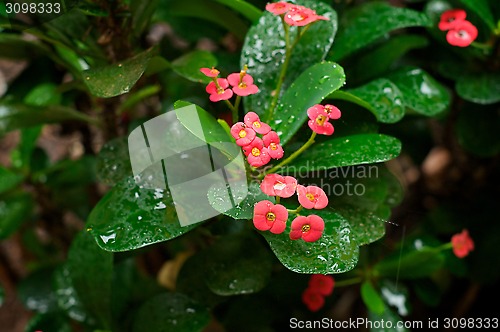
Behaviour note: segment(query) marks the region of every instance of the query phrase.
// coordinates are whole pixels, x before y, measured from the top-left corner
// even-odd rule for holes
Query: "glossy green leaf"
[[[301,127],[308,117],[307,112],[308,108],[320,102],[333,92],[341,87],[345,82],[345,75],[342,67],[334,63],[328,62],[323,62],[309,68],[300,75],[285,92],[270,122],[271,125],[280,137],[281,144],[285,145]]]
[[[398,156],[401,149],[401,142],[397,139],[393,137],[381,134],[363,134],[331,139],[319,144],[315,144],[300,155],[287,167],[283,169],[283,172],[292,172],[298,168],[302,171],[323,170],[338,167],[363,164],[382,162],[390,160]]]
[[[494,18],[491,10],[488,3],[488,0],[458,0],[461,2],[467,7],[474,12],[487,23],[488,27],[493,30],[496,28]]]
[[[97,176],[100,181],[108,185],[114,185],[127,177],[132,175],[128,146],[128,142],[126,136],[109,141],[103,145],[97,157],[96,164]]]
[[[111,251],[123,251],[136,249],[151,244],[168,240],[184,234],[198,225],[193,225],[182,227],[179,223],[171,195],[169,190],[161,189],[142,189],[140,185],[135,182],[134,177],[130,176],[121,181],[102,198],[92,211],[87,221],[87,228],[103,249]],[[139,174],[138,181],[142,178]]]
[[[205,281],[209,288],[216,294],[225,296],[243,294],[248,294],[257,292],[264,288],[271,278],[272,260],[266,247],[254,237],[237,235],[235,236],[227,236],[220,239],[205,252]]]
[[[500,130],[500,114],[494,105],[482,107],[465,107],[461,110],[456,127],[456,132],[460,145],[466,150],[476,155],[484,157],[494,156],[500,152],[500,137],[498,134]]]
[[[32,210],[34,206],[33,198],[29,194],[23,193],[19,193],[14,195],[0,197],[0,239],[4,239],[8,237],[18,229],[22,223],[31,217]]]
[[[248,19],[252,22],[253,22],[257,21],[262,14],[262,11],[257,8],[248,2],[247,2],[243,0],[213,0],[227,6],[235,10]]]
[[[360,87],[353,89],[344,91],[340,90],[336,91],[329,96],[328,98],[344,100],[355,103],[371,111],[376,117],[379,122],[388,123],[393,123],[397,122],[403,118],[405,113],[405,108],[402,94],[396,85],[387,79],[381,78]]]
[[[377,291],[369,281],[366,281],[362,283],[360,290],[363,301],[369,310],[374,313],[379,315],[383,313],[385,309],[385,305],[381,297]]]
[[[388,77],[400,90],[403,93],[405,106],[410,109],[420,114],[427,116],[436,116],[442,113],[449,107],[451,98],[450,94],[446,88],[438,82],[431,76],[420,68],[406,68],[388,76]]]
[[[349,221],[353,236],[360,246],[372,243],[381,238],[385,235],[386,221],[385,216],[381,216],[380,211],[374,211],[350,205],[344,205],[334,209]],[[335,198],[329,198],[334,202],[330,203],[334,206],[340,206],[335,202]],[[354,196],[353,201],[358,197]]]
[[[412,250],[400,256],[399,254],[386,257],[374,266],[373,270],[376,275],[387,277],[394,277],[400,279],[415,279],[429,276],[443,266],[444,262],[444,255],[440,251],[433,248],[424,247],[419,250]]]
[[[421,48],[427,46],[428,41],[425,37],[418,35],[409,35],[404,34],[394,36],[375,49],[364,54],[360,55],[359,59],[354,60],[356,65],[346,68],[346,73],[349,78],[349,83],[365,81],[379,77],[393,67],[398,61],[402,57],[409,51],[416,48]]]
[[[492,104],[500,101],[500,73],[483,73],[476,75],[464,75],[459,78],[456,83],[456,90],[459,96],[469,101],[480,104]]]
[[[52,287],[53,268],[41,268],[32,273],[20,282],[17,288],[17,291],[19,298],[27,309],[41,313],[45,313],[57,311],[59,309],[57,303],[56,297]]]
[[[312,274],[333,274],[346,272],[354,268],[357,263],[359,251],[358,244],[353,236],[351,228],[347,220],[340,215],[328,209],[313,212],[318,215],[324,219],[325,223],[325,229],[321,238],[317,242],[307,243],[301,239],[292,241],[289,237],[291,221],[287,223],[287,228],[282,234],[273,234],[269,232],[260,232],[269,244],[272,250],[283,265],[294,272]],[[292,219],[291,215],[288,219]]]
[[[25,327],[24,331],[27,332],[39,331],[62,332],[72,332],[71,326],[67,318],[63,314],[59,313],[51,313],[49,314],[38,314],[32,317],[28,322]]]
[[[138,54],[131,58],[121,62],[103,67],[92,68],[83,72],[83,80],[92,95],[103,98],[108,98],[128,93],[144,73],[152,56],[152,49],[150,49]]]
[[[156,332],[173,331],[180,332],[194,332],[203,330],[210,320],[210,316],[208,310],[196,302],[181,294],[175,293],[164,293],[151,298],[140,307],[135,316],[132,331],[135,332],[143,332],[141,331]]]
[[[111,309],[110,304],[111,288],[113,269],[113,254],[100,248],[92,236],[83,230],[76,237],[69,250],[67,264],[71,281],[74,288],[82,304],[89,313],[98,320],[100,328],[110,328],[111,322]]]
[[[284,28],[280,18],[266,11],[257,23],[249,30],[242,49],[240,66],[248,65],[248,71],[254,78],[260,92],[243,99],[246,112],[252,111],[262,116],[264,120],[268,120],[266,113],[269,108],[278,83],[278,79],[285,59],[286,48]],[[315,10],[319,14],[329,18],[329,21],[321,21],[310,26],[293,50],[288,68],[281,91],[283,93],[295,79],[310,67],[324,59],[333,42],[337,28],[337,14],[332,8],[325,4],[314,0],[303,0],[295,2]],[[296,35],[296,28],[290,28],[290,37],[292,41]]]
[[[172,68],[176,73],[185,78],[194,82],[198,82],[209,83],[212,79],[200,72],[200,68],[209,68],[217,66],[217,60],[213,54],[207,51],[198,50],[190,53],[186,54],[175,60],[171,63]]]
[[[227,188],[224,186],[214,186],[209,190],[208,197],[210,203],[214,209],[222,213],[235,219],[244,219],[248,220],[253,218],[253,208],[256,203],[262,200],[268,200],[274,203],[275,198],[267,195],[262,192],[258,183],[254,182],[251,182],[247,191],[245,187],[236,193],[234,189],[241,189],[232,187],[231,188],[233,197],[239,198],[246,194],[247,196],[238,204],[227,211]]]
[[[30,106],[22,104],[13,104],[0,102],[0,135],[16,129],[25,128],[48,123],[57,123],[67,121],[82,121],[92,123],[96,123],[96,120],[82,113],[70,108],[62,106],[52,106],[42,107]]]
[[[4,167],[0,166],[0,194],[1,194],[15,187],[20,183],[21,183],[23,179],[23,175],[17,174]]]
[[[425,14],[410,9],[404,8],[394,7],[386,3],[378,2],[373,3],[368,3],[356,7],[342,17],[338,37],[330,52],[328,59],[334,61],[338,61],[383,37],[388,33],[395,30],[408,27],[427,27],[433,24]]]

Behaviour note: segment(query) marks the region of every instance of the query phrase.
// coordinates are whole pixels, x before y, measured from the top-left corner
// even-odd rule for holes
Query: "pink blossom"
[[[329,275],[315,274],[313,275],[312,275],[309,281],[309,285],[308,287],[312,289],[314,291],[324,296],[328,296],[332,294],[334,288],[335,282],[333,277]]]
[[[306,111],[310,119],[308,122],[309,127],[318,134],[328,135],[332,135],[334,131],[334,127],[329,121],[329,115],[325,111],[323,106],[318,104],[311,107]]]
[[[263,141],[266,148],[267,146],[271,158],[275,159],[279,159],[283,157],[284,153],[284,151],[281,145],[280,146],[280,141],[279,137],[276,132],[272,131],[269,132],[269,133],[263,136]]]
[[[253,77],[248,74],[247,75],[245,71],[241,71],[243,72],[230,74],[227,79],[230,85],[234,87],[232,89],[234,93],[240,96],[246,96],[257,93],[259,90],[257,86],[252,82],[254,82]]]
[[[263,146],[263,142],[260,138],[256,137],[249,145],[243,147],[243,151],[247,157],[247,160],[250,165],[254,167],[258,167],[268,164],[271,158],[268,152],[268,149]]]
[[[306,217],[304,216],[299,216],[295,218],[292,222],[291,227],[291,231],[289,235],[291,240],[297,240],[301,238],[306,242],[314,242],[318,240],[322,235],[324,228],[324,222],[322,218],[316,215],[310,215]]]
[[[341,116],[341,112],[337,107],[333,105],[328,104],[324,106],[324,110],[327,114],[329,118],[335,120],[340,118]]]
[[[215,80],[217,82],[213,81],[208,84],[206,88],[206,92],[210,94],[210,100],[213,102],[230,99],[233,95],[233,91],[231,89],[227,89],[229,85],[228,81],[225,79],[219,78]]]
[[[446,39],[450,45],[461,47],[467,47],[477,38],[478,34],[478,30],[473,24],[468,21],[460,21],[452,28],[454,29],[449,30],[446,36]]]
[[[271,131],[271,127],[267,124],[263,122],[261,122],[259,117],[256,113],[252,112],[249,112],[245,115],[244,120],[245,124],[249,127],[253,128],[257,133],[264,135],[270,132]]]
[[[254,205],[254,212],[253,221],[254,225],[258,230],[265,231],[269,230],[272,234],[279,234],[283,232],[286,228],[286,224],[288,217],[288,212],[286,208],[282,205],[278,204],[275,205],[271,202],[267,200],[263,200]]]
[[[301,6],[294,6],[284,15],[284,20],[288,25],[293,26],[304,26],[319,20],[330,20],[323,16],[317,15],[315,11],[311,9]]]
[[[205,75],[208,77],[214,78],[218,76],[220,72],[216,69],[213,67],[211,68],[201,68],[200,71]]]
[[[321,294],[316,292],[312,289],[310,288],[306,288],[302,294],[302,301],[307,307],[310,311],[315,312],[319,310],[323,307],[325,303],[325,299],[324,298]]]
[[[288,176],[282,176],[278,174],[267,174],[263,180],[260,186],[261,190],[266,194],[272,196],[278,196],[283,198],[287,198],[293,196],[296,190],[297,185],[297,181],[294,177]]]
[[[468,255],[470,251],[474,250],[474,243],[470,236],[469,235],[468,230],[464,229],[461,233],[456,234],[452,236],[451,240],[453,251],[453,252],[458,258],[462,258]]]
[[[324,191],[320,188],[316,186],[311,186],[305,187],[301,185],[297,185],[297,191],[299,203],[306,209],[321,209],[325,208],[328,204],[328,199]]]
[[[236,144],[240,146],[246,146],[250,144],[256,137],[256,135],[255,131],[251,128],[247,127],[243,122],[238,122],[231,127],[231,134],[236,140]]]
[[[284,14],[294,6],[295,5],[285,2],[277,2],[275,3],[268,3],[265,8],[268,11],[274,14],[275,15],[280,15]]]
[[[438,27],[440,30],[444,31],[455,28],[457,24],[458,24],[462,21],[464,21],[466,17],[466,13],[464,10],[460,9],[451,9],[453,10],[448,10],[442,13]]]

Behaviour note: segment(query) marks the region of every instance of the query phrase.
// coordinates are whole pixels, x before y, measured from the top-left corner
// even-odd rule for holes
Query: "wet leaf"
[[[131,58],[121,62],[103,67],[92,68],[83,72],[83,80],[92,95],[103,98],[108,98],[124,94],[129,92],[145,71],[151,58],[153,51],[150,49],[138,54]]]
[[[361,296],[363,301],[370,311],[374,313],[379,315],[383,313],[385,309],[385,305],[381,297],[369,281],[364,281],[361,286]]]
[[[210,318],[209,312],[202,306],[184,295],[176,293],[165,293],[153,297],[143,304],[136,313],[132,331],[137,332],[141,332],[146,330],[150,332],[176,331],[181,332],[191,332],[202,331],[209,322]]]
[[[422,115],[429,116],[436,116],[442,113],[449,107],[451,98],[450,94],[443,85],[438,82],[426,72],[418,68],[405,68],[387,77],[399,88],[403,95],[404,102],[406,107]]]
[[[282,233],[277,235],[269,232],[260,232],[268,242],[272,250],[283,265],[294,272],[312,274],[334,274],[346,272],[354,268],[357,263],[359,251],[358,244],[353,235],[348,221],[338,214],[329,209],[326,209],[313,212],[324,219],[325,223],[325,229],[321,238],[317,242],[307,243],[301,239],[293,241],[289,237],[291,220],[287,224],[287,229]],[[288,219],[293,219],[290,215]]]
[[[338,61],[383,37],[388,33],[395,30],[408,27],[416,27],[421,26],[425,27],[433,25],[430,19],[424,14],[410,9],[404,8],[394,7],[386,3],[378,2],[373,3],[368,3],[354,8],[343,16],[340,23],[340,27],[337,39],[332,48],[327,60]],[[371,27],[368,30],[367,26]]]
[[[0,239],[4,239],[8,237],[18,229],[22,223],[28,220],[31,216],[34,205],[32,196],[26,193],[17,193],[12,195],[0,197]]]
[[[245,112],[253,111],[262,116],[264,121],[269,120],[267,113],[276,90],[281,69],[285,59],[285,42],[283,25],[280,18],[266,11],[255,25],[248,32],[242,49],[240,66],[248,65],[248,73],[253,75],[256,84],[259,88],[260,93],[244,98]],[[332,8],[325,4],[314,0],[291,1],[313,9],[319,14],[329,18],[329,21],[321,21],[310,26],[294,49],[291,55],[290,62],[281,91],[282,94],[297,77],[310,67],[324,59],[333,42],[337,28],[337,14]],[[290,39],[295,38],[297,28],[290,28]]]
[[[281,173],[290,172],[299,169],[302,171],[323,170],[338,167],[381,162],[393,159],[399,155],[401,148],[401,143],[398,139],[382,134],[362,134],[330,139],[322,143],[315,144],[295,159],[289,166],[282,169]]]
[[[97,176],[100,181],[108,185],[114,185],[125,178],[132,175],[132,169],[130,164],[130,160],[128,146],[128,141],[126,137],[119,138],[116,138],[109,141],[103,145],[97,157],[96,162]]]
[[[355,206],[346,205],[334,209],[349,221],[353,236],[360,246],[372,243],[381,238],[385,235],[386,219],[378,210],[373,211]],[[332,205],[336,205],[333,197],[332,201]]]
[[[403,118],[405,113],[405,107],[402,94],[398,87],[389,80],[382,78],[373,81],[367,84],[357,88],[343,91],[343,90],[336,91],[329,96],[329,98],[349,101],[365,108],[372,112],[376,117],[379,122],[388,123],[393,123],[397,122]]]
[[[285,92],[270,122],[271,127],[279,134],[282,145],[286,144],[301,127],[308,117],[307,112],[308,108],[320,102],[333,92],[341,87],[345,82],[345,75],[342,67],[337,64],[329,62],[322,62],[311,67],[304,71],[292,84]]]
[[[178,58],[171,63],[172,68],[176,73],[185,78],[194,82],[207,83],[211,82],[211,79],[200,72],[200,68],[209,68],[217,66],[217,60],[213,54],[207,51],[197,50],[184,55]]]
[[[456,90],[459,96],[469,101],[480,104],[492,104],[500,101],[500,73],[482,73],[475,75],[464,75],[459,78],[456,83]]]

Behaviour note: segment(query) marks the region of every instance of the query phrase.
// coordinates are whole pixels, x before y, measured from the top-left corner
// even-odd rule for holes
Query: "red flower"
[[[332,135],[334,131],[334,128],[332,124],[328,122],[329,118],[328,113],[324,111],[324,106],[318,104],[311,107],[306,111],[310,119],[308,122],[309,127],[318,134]]]
[[[449,30],[446,36],[448,43],[454,46],[463,47],[467,47],[477,38],[478,34],[478,30],[473,24],[468,21],[460,21],[455,25],[453,29]]]
[[[210,94],[210,100],[213,102],[230,99],[233,95],[233,91],[231,89],[227,89],[229,85],[228,81],[225,79],[219,78],[215,80],[217,81],[213,81],[208,84],[206,88],[206,92]]]
[[[243,147],[243,151],[247,157],[247,160],[250,165],[254,167],[258,167],[268,164],[271,159],[269,154],[268,149],[263,146],[263,142],[260,138],[256,137],[249,145]]]
[[[247,127],[243,122],[238,122],[232,126],[231,129],[231,134],[236,140],[236,144],[240,146],[246,146],[250,144],[256,137],[256,135],[255,131],[251,128]]]
[[[314,290],[310,288],[306,288],[304,292],[302,294],[302,300],[309,310],[315,312],[322,308],[325,304],[325,300],[323,296],[319,293],[315,292]]]
[[[271,158],[275,159],[279,159],[283,157],[284,153],[284,151],[281,145],[280,146],[280,141],[279,137],[276,132],[272,131],[269,132],[269,133],[264,136],[263,135],[263,140],[264,144],[268,149]]]
[[[334,288],[335,282],[333,277],[328,275],[317,274],[313,275],[312,275],[309,281],[309,285],[308,288],[309,288],[315,292],[320,294],[324,296],[328,296],[332,294]]]
[[[253,221],[254,225],[258,230],[265,231],[269,230],[272,234],[279,234],[283,232],[286,228],[286,222],[288,218],[288,212],[286,208],[282,205],[278,204],[274,205],[271,201],[265,200],[257,203],[254,207],[254,214]]]
[[[316,215],[310,215],[306,217],[304,216],[299,216],[295,218],[292,222],[291,227],[291,231],[289,235],[291,240],[297,240],[301,238],[306,242],[314,242],[318,240],[322,235],[324,228],[324,222],[322,218]]]
[[[456,234],[452,236],[451,241],[454,254],[459,258],[462,258],[468,255],[470,251],[474,250],[474,243],[470,236],[469,235],[468,230],[464,229],[461,233]]]
[[[271,127],[267,124],[263,122],[261,122],[259,117],[256,113],[252,112],[250,112],[245,115],[244,120],[245,124],[249,127],[253,128],[256,132],[263,135],[267,134],[271,131]]]
[[[282,176],[278,174],[267,174],[263,180],[260,186],[261,190],[266,194],[272,196],[278,196],[283,198],[287,198],[292,196],[295,192],[297,185],[297,181],[294,177],[288,176]]]
[[[330,119],[334,119],[335,120],[340,118],[341,116],[341,111],[335,106],[328,104],[324,106],[324,110],[327,114]]]
[[[244,71],[239,72],[241,73],[234,73],[229,75],[227,79],[229,83],[233,88],[234,93],[240,96],[246,96],[257,93],[259,91],[257,86],[253,82],[253,77],[249,75]]]
[[[323,16],[317,15],[315,11],[311,9],[301,6],[294,6],[284,15],[284,20],[288,25],[293,26],[304,26],[319,20],[330,20]]]
[[[464,10],[460,9],[454,9],[452,10],[448,10],[442,13],[438,27],[440,30],[444,31],[455,28],[457,24],[465,20],[466,16],[466,12]]]
[[[328,204],[328,198],[325,193],[322,189],[316,186],[311,186],[305,187],[301,185],[298,185],[297,188],[298,199],[300,204],[307,209],[321,209],[325,208]]]
[[[220,72],[216,69],[213,66],[210,70],[210,68],[201,68],[200,71],[208,77],[214,78],[218,76]]]
[[[278,2],[274,3],[268,3],[265,8],[268,11],[274,14],[275,15],[280,15],[284,14],[293,7],[294,7],[294,5],[286,2]]]

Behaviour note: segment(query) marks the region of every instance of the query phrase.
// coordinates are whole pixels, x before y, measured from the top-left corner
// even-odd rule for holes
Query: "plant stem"
[[[335,282],[335,287],[341,287],[353,285],[359,283],[363,280],[361,277],[354,277],[354,278],[338,281]]]
[[[234,107],[236,111],[236,121],[234,118],[234,110],[233,113],[233,124],[237,122],[239,117],[239,107],[241,100],[241,96],[238,95],[236,98],[235,102]]]
[[[237,122],[238,122],[238,111],[236,107],[229,101],[228,100],[224,100],[226,104],[231,111],[232,112],[232,116],[233,124]]]
[[[297,209],[293,210],[291,210],[287,209],[288,212],[291,213],[298,215],[299,213],[303,208],[303,207],[301,204]]]
[[[275,172],[292,161],[308,148],[315,142],[314,140],[316,136],[317,135],[314,131],[309,139],[303,146],[277,165],[273,167],[263,174],[264,176],[267,174]],[[263,179],[263,176],[259,177]]]

